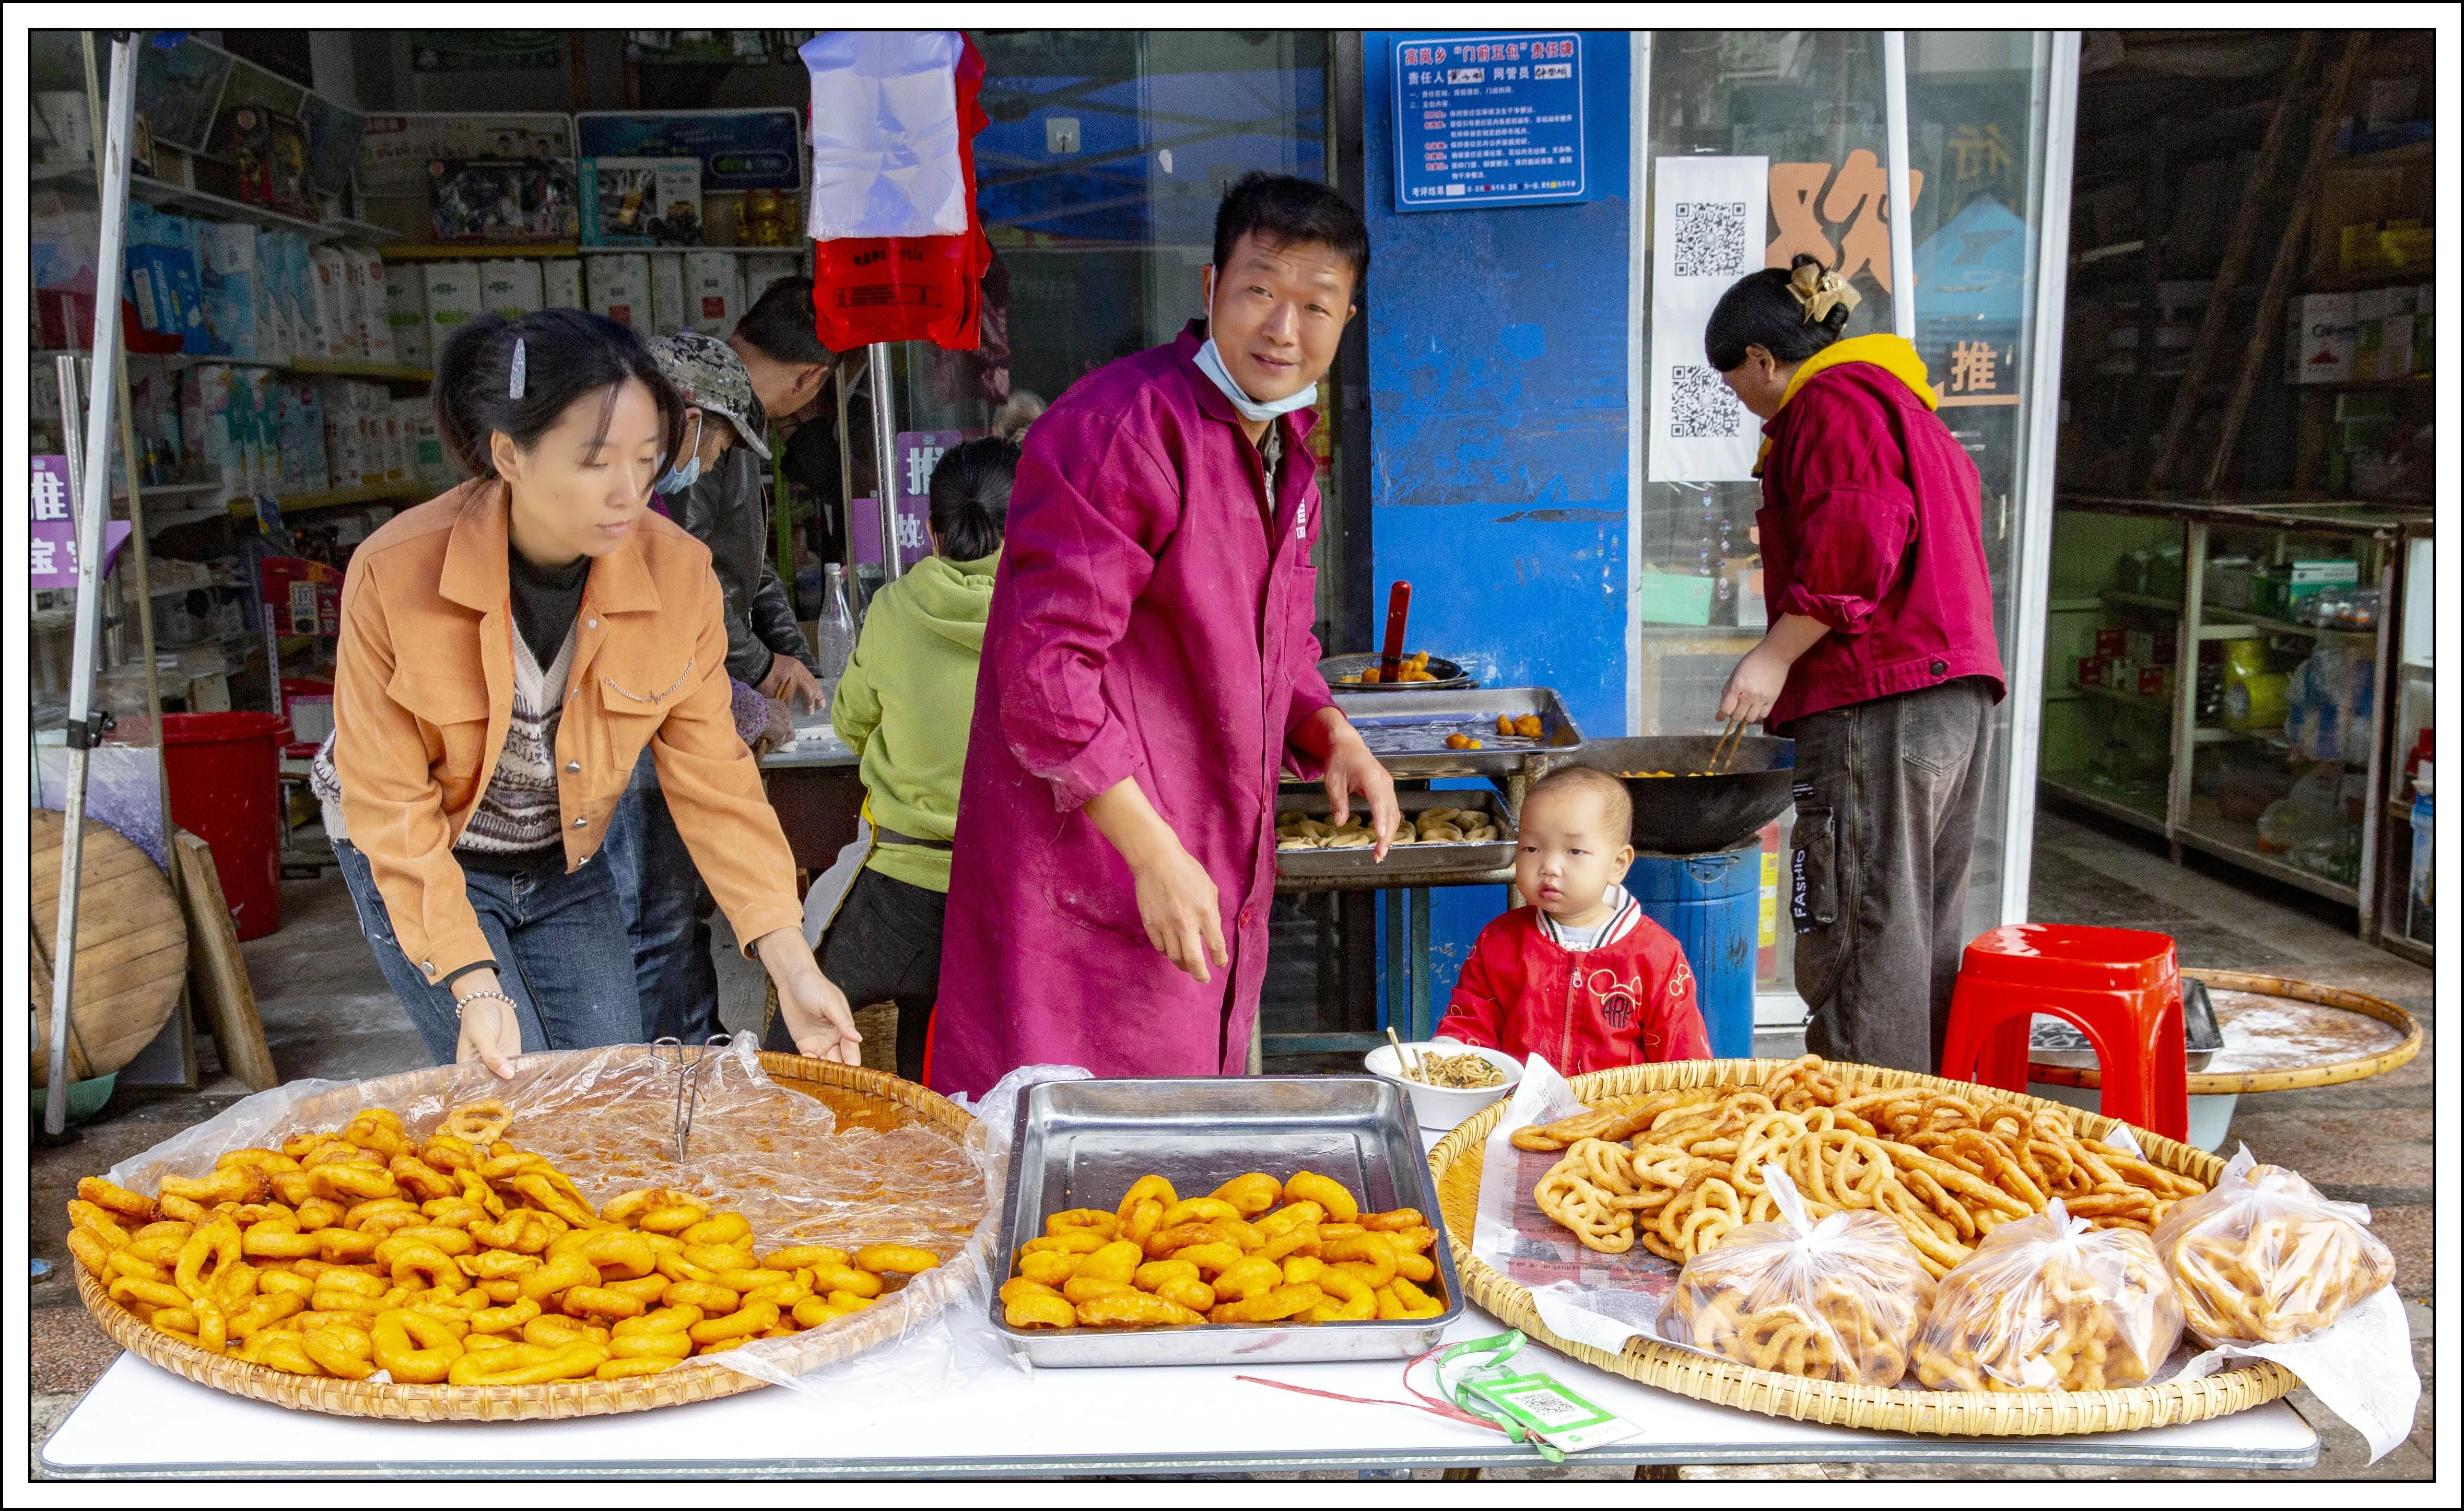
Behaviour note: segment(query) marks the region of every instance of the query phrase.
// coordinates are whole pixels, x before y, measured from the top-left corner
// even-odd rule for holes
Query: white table
[[[1380,1476],[1456,1466],[1533,1467],[1538,1456],[1499,1435],[1402,1408],[1346,1404],[1240,1382],[1234,1368],[1008,1371],[951,1392],[891,1392],[858,1384],[825,1397],[773,1387],[699,1404],[620,1415],[529,1423],[395,1423],[289,1410],[215,1391],[123,1353],[44,1445],[39,1460],[51,1476],[107,1478],[453,1478],[510,1473],[534,1476],[869,1478],[1222,1474],[1347,1470]],[[1517,1361],[1546,1370],[1644,1429],[1639,1436],[1580,1456],[1586,1464],[1678,1464],[1823,1462],[2005,1464],[2049,1462],[2150,1468],[2300,1469],[2316,1463],[2319,1437],[2285,1402],[2189,1426],[2073,1437],[1957,1439],[1863,1432],[1774,1419],[1648,1389],[1531,1345]],[[1398,1362],[1257,1367],[1259,1376],[1353,1395],[1407,1399]],[[1495,1320],[1472,1311],[1447,1336],[1453,1342],[1505,1330]],[[1429,1366],[1414,1381],[1433,1391]]]

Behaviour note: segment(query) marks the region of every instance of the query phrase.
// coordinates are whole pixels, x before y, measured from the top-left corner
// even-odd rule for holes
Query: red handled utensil
[[[1408,580],[1397,580],[1391,586],[1382,650],[1378,668],[1378,682],[1391,686],[1399,680],[1412,587]]]

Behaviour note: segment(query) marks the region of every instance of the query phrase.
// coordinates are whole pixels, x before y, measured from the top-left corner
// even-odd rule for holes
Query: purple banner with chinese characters
[[[901,562],[911,564],[932,554],[926,528],[929,513],[929,492],[932,473],[943,454],[965,438],[965,431],[947,430],[923,432],[896,432],[893,447],[893,485]],[[849,510],[849,528],[854,558],[859,563],[881,562],[879,500],[860,498]]]
[[[72,505],[70,477],[65,457],[57,455],[34,455],[31,463],[29,561],[32,588],[37,591],[73,588],[77,585],[76,534]],[[106,521],[104,559],[99,571],[107,575],[132,530],[127,521]]]

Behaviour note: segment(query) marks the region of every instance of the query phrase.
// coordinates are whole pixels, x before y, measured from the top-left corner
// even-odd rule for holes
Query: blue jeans
[[[610,819],[603,852],[615,896],[628,927],[646,1041],[668,1036],[694,1044],[723,1031],[716,1013],[717,977],[711,955],[713,901],[680,835],[657,781],[651,752],[645,749]]]
[[[516,1000],[522,1052],[585,1048],[642,1041],[642,1015],[625,943],[625,923],[607,865],[588,864],[569,874],[554,865],[511,877],[466,870],[466,893],[495,958],[501,988]],[[429,982],[402,951],[364,854],[347,842],[335,842],[333,849],[376,959],[437,1064],[454,1062],[459,1035],[458,1011],[451,992]]]

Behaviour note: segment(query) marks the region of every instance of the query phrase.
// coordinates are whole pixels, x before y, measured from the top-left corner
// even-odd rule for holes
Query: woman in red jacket
[[[1826,1058],[1931,1072],[1937,1066],[1952,985],[1969,931],[1964,913],[1970,852],[1988,768],[1990,718],[2006,689],[1992,624],[1992,588],[1982,544],[1978,474],[1963,448],[1933,412],[1938,399],[1915,348],[1896,335],[1840,337],[1859,296],[1814,258],[1799,254],[1791,270],[1750,274],[1726,292],[1705,327],[1705,355],[1744,405],[1765,422],[1759,537],[1771,621],[1765,639],[1740,661],[1724,690],[1720,716],[1758,721],[1795,741],[1795,821],[1791,891],[1797,989],[1812,1010],[1807,1045]]]

